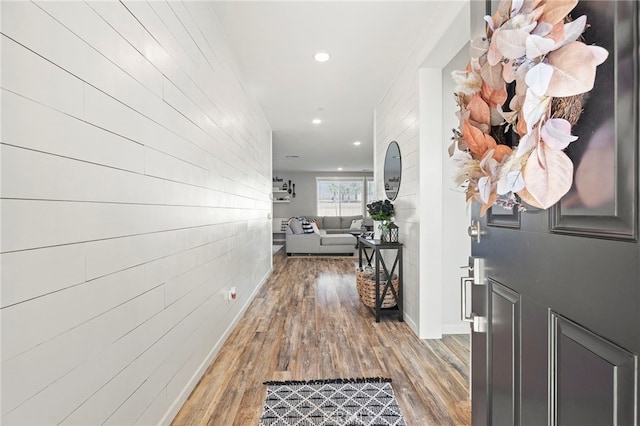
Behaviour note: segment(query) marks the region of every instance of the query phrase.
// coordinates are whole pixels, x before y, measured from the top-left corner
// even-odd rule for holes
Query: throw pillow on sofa
[[[303,233],[308,234],[314,233],[314,230],[311,224],[308,220],[304,219],[303,219],[301,223],[302,225]]]
[[[290,218],[288,224],[293,234],[297,235],[299,234],[303,234],[304,232],[303,230],[301,221],[297,218]]]
[[[351,221],[350,229],[361,229],[362,227],[363,220],[361,219],[355,219]]]
[[[362,215],[354,215],[350,216],[343,216],[339,218],[340,220],[340,225],[335,228],[339,229],[349,229],[351,224],[352,224],[353,219],[354,220],[364,219]]]

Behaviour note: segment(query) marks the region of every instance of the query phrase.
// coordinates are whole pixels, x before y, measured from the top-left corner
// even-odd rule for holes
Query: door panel
[[[520,299],[518,294],[494,281],[490,280],[490,299],[489,332],[490,350],[489,355],[491,362],[490,366],[491,376],[490,385],[492,389],[491,396],[491,407],[490,416],[493,424],[502,425],[519,425],[520,385]]]
[[[596,82],[585,103],[583,113],[573,129],[573,133],[580,136],[580,142],[569,146],[567,152],[574,162],[574,184],[569,192],[552,211],[552,230],[559,233],[588,235],[602,237],[634,240],[637,236],[636,212],[637,206],[633,199],[638,190],[638,176],[627,172],[633,169],[636,151],[634,145],[629,143],[615,143],[619,141],[634,140],[637,130],[637,97],[631,96],[638,87],[633,75],[633,61],[637,59],[637,46],[634,42],[633,26],[638,24],[634,20],[634,4],[628,1],[582,1],[573,11],[573,16],[587,15],[590,27],[584,32],[589,42],[605,48],[609,51],[609,59],[599,66],[596,77]]]
[[[521,216],[517,208],[509,209],[504,208],[500,206],[495,206],[487,212],[487,224],[492,226],[519,229],[521,222]]]
[[[591,28],[585,34],[585,43],[606,46],[610,53],[607,65],[598,71],[594,91],[585,97],[583,115],[573,131],[579,138],[567,152],[574,164],[574,187],[557,205],[546,211],[531,209],[523,213],[493,206],[485,217],[479,217],[479,208],[474,205],[473,220],[480,222],[480,240],[472,239],[472,256],[483,259],[486,290],[473,292],[472,309],[486,309],[487,333],[472,332],[472,424],[521,425],[637,425],[639,407],[637,359],[640,349],[640,305],[639,182],[638,108],[640,64],[639,2],[631,0],[614,1],[580,1],[572,16],[586,15]]]
[[[638,280],[639,272],[637,243],[626,243],[600,239],[567,237],[544,233],[522,232],[486,227],[480,244],[472,243],[473,255],[485,259],[486,274],[497,281],[566,316],[623,347],[640,352],[640,330],[636,327],[640,303]],[[522,223],[537,221],[539,216],[524,213]],[[619,326],[626,323],[631,326]]]
[[[585,329],[551,312],[550,321],[552,325],[550,336],[552,378],[551,385],[552,402],[550,423],[554,425],[603,425],[607,424],[630,425],[634,423],[635,378],[637,374],[637,356],[605,340]]]
[[[547,425],[549,396],[548,389],[548,350],[548,328],[547,321],[549,313],[546,307],[525,296],[521,296],[521,310],[522,314],[521,333],[521,425]]]

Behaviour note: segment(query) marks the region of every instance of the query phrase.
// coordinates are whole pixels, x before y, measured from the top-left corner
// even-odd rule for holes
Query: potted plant
[[[370,216],[374,221],[379,222],[374,224],[374,238],[379,239],[388,232],[388,226],[391,222],[395,214],[394,206],[388,199],[383,201],[381,200],[374,201],[366,206]]]

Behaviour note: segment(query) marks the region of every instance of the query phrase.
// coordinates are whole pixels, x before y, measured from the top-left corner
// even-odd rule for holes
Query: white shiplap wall
[[[442,312],[455,310],[457,316],[459,311],[458,298],[450,295],[457,291],[458,283],[442,283],[443,269],[457,268],[467,260],[464,253],[460,257],[463,263],[457,258],[448,258],[443,254],[444,241],[447,237],[447,230],[443,228],[443,218],[449,208],[464,208],[464,202],[450,206],[443,203],[443,191],[450,186],[447,176],[443,176],[442,154],[448,143],[449,135],[442,136],[442,120],[438,116],[437,123],[426,122],[421,115],[421,104],[439,115],[442,107],[441,70],[468,39],[469,11],[469,1],[457,0],[447,2],[448,15],[428,27],[416,44],[411,55],[376,108],[375,121],[375,136],[374,169],[378,198],[384,199],[382,180],[385,154],[389,142],[396,140],[400,147],[402,162],[402,176],[399,194],[395,202],[397,223],[400,229],[400,240],[404,245],[404,309],[405,319],[419,337],[439,337],[443,330],[458,330],[459,324],[443,324]],[[438,77],[426,82],[431,86],[425,92],[424,75]],[[421,99],[420,92],[435,94],[433,99]],[[468,253],[469,240],[465,239],[460,251]],[[466,222],[454,223],[449,222],[450,226],[467,228]],[[432,334],[428,326],[434,326],[437,332]]]
[[[233,58],[215,16],[206,2],[22,2],[1,2],[1,90],[2,238],[1,242],[2,424],[153,424],[170,422],[241,312],[271,269],[271,164],[271,130],[257,104],[248,98],[237,76]],[[227,304],[225,297],[230,286],[237,287],[238,299]]]

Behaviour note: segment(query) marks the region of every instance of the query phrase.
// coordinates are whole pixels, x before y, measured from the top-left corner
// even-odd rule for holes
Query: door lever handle
[[[461,277],[461,321],[473,322],[473,314],[467,308],[468,290],[474,282],[472,277]]]
[[[471,224],[468,228],[468,235],[473,239],[475,239],[475,242],[480,243],[481,235],[481,228],[480,221],[471,220]]]

